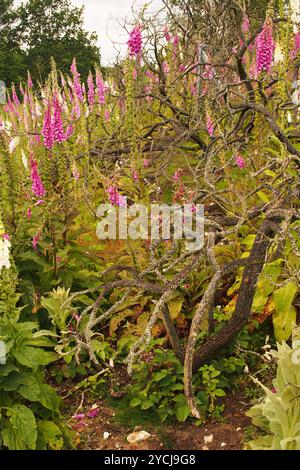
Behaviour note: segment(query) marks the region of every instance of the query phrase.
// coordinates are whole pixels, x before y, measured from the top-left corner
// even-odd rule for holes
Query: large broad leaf
[[[43,420],[38,422],[37,427],[38,431],[37,446],[37,450],[45,450],[49,449],[54,450],[61,450],[63,446],[64,442],[62,433],[58,426],[54,422],[50,421]]]
[[[183,394],[179,394],[172,400],[176,402],[176,416],[179,422],[185,422],[186,420],[189,416],[191,412],[191,411],[186,398]]]
[[[21,373],[16,372],[12,372],[6,379],[4,383],[1,388],[5,391],[18,391],[18,393],[26,399],[32,401],[38,401],[40,396],[40,390],[38,382],[34,376],[30,373],[23,372]]]
[[[5,392],[0,390],[0,401],[1,407],[7,407],[11,406],[12,402],[12,394],[8,392]]]
[[[4,377],[8,376],[11,372],[16,371],[18,371],[18,369],[15,365],[11,364],[3,364],[5,365],[0,364],[0,377]]]
[[[274,305],[275,311],[273,315],[273,321],[275,336],[277,341],[280,342],[288,340],[292,333],[292,328],[296,321],[296,309],[291,305],[298,290],[297,284],[290,282],[274,292],[272,299]]]
[[[41,384],[40,387],[40,395],[39,402],[46,408],[55,412],[58,412],[61,402],[61,400],[56,393],[56,391],[50,386],[46,384]]]
[[[135,316],[136,315],[136,311],[133,309],[125,309],[113,317],[110,322],[109,331],[110,336],[117,330],[119,326],[122,321],[129,317]]]
[[[273,437],[270,435],[264,435],[266,436],[261,436],[254,441],[254,440],[249,442],[248,445],[252,450],[271,450]]]
[[[48,337],[52,337],[56,338],[57,334],[49,330],[39,330],[32,335],[32,338],[26,342],[26,345],[34,346],[38,347],[47,348],[54,348],[56,344],[56,343]]]
[[[29,408],[20,404],[15,404],[9,408],[8,413],[9,419],[5,421],[4,428],[2,431],[4,445],[11,450],[30,450],[35,449],[37,437],[37,429],[35,417]]]
[[[190,408],[188,405],[184,405],[176,408],[176,416],[178,421],[181,422],[185,422],[188,417],[189,417],[190,413],[191,413]]]
[[[264,268],[261,274],[257,284],[252,308],[254,312],[262,312],[267,303],[270,295],[274,290],[274,286],[282,270],[282,264],[283,260],[281,258],[267,264]]]
[[[178,296],[174,298],[169,300],[167,303],[170,315],[173,320],[177,318],[181,311],[184,300],[182,297],[178,297]]]
[[[24,346],[19,349],[13,352],[14,356],[20,364],[24,365],[31,368],[35,370],[40,366],[46,365],[58,359],[57,353],[45,351],[42,349],[30,346]]]

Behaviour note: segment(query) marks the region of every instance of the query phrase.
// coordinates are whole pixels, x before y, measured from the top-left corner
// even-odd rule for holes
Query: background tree
[[[28,68],[34,80],[44,81],[50,72],[50,58],[54,58],[59,69],[64,72],[69,72],[70,66],[74,57],[76,57],[79,71],[85,79],[94,63],[100,63],[100,54],[96,43],[97,39],[96,33],[90,33],[84,30],[83,21],[84,8],[73,7],[70,0],[29,0],[18,8],[14,8],[15,0],[4,0],[0,14],[0,78],[5,81],[8,86],[12,82],[16,83],[26,79]]]
[[[14,0],[2,0],[0,14],[0,79],[8,83],[13,81],[18,82],[24,75],[25,70],[24,57],[25,55],[19,46],[19,37],[17,33],[17,11],[13,8]]]
[[[20,22],[19,31],[21,35],[22,45],[27,50],[26,57],[26,63],[34,78],[41,80],[45,79],[50,70],[50,57],[54,58],[59,69],[66,72],[69,71],[71,60],[76,56],[78,68],[83,77],[86,77],[90,68],[95,62],[98,64],[100,59],[99,50],[96,44],[97,38],[96,33],[89,33],[84,30],[83,23],[83,17],[84,7],[80,8],[72,6],[70,0],[30,0],[26,3],[21,5],[18,10],[18,14]]]
[[[268,0],[244,0],[241,2],[243,5],[243,9],[251,15],[256,16],[260,19],[263,19],[265,15],[267,6],[268,4]],[[204,0],[164,0],[164,3],[173,5],[185,10],[189,9],[191,13],[195,13],[201,9],[203,9]],[[213,0],[215,1],[211,2],[210,1],[211,7],[222,6],[220,5],[227,6],[227,8],[237,8],[239,4],[231,0],[229,0],[226,2],[218,0]]]

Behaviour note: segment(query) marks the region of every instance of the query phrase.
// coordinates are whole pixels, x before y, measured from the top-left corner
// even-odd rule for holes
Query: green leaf
[[[170,314],[170,315],[173,320],[177,318],[181,311],[184,300],[182,297],[176,297],[176,298],[169,300],[167,303]]]
[[[1,407],[7,407],[11,406],[12,402],[12,394],[8,392],[5,392],[0,390],[0,402],[1,406],[0,409],[1,411]],[[1,432],[0,434],[0,442],[1,440]],[[0,410],[0,414],[1,416],[1,412]]]
[[[0,377],[4,377],[9,375],[10,373],[14,371],[18,371],[18,369],[15,365],[11,364],[3,364],[5,365],[0,365]]]
[[[182,391],[184,389],[184,385],[182,383],[178,383],[178,382],[174,384],[169,387],[169,390],[174,391]]]
[[[270,202],[270,198],[269,197],[266,193],[262,191],[258,191],[257,193],[259,197],[264,203],[268,203]]]
[[[40,397],[39,402],[46,408],[53,411],[58,412],[61,404],[61,400],[56,393],[56,391],[50,386],[46,384],[41,384],[40,387]]]
[[[141,403],[141,399],[138,397],[134,397],[130,402],[130,406],[133,407],[139,406]]]
[[[11,450],[31,450],[36,448],[37,432],[36,420],[31,410],[26,406],[19,404],[15,404],[9,408],[7,413],[10,419],[6,420],[2,433],[4,446]]]
[[[226,394],[224,390],[222,389],[216,389],[215,392],[214,392],[217,397],[221,397],[226,396]]]
[[[58,426],[54,422],[50,421],[43,420],[38,422],[37,425],[38,434],[37,441],[37,450],[45,450],[49,449],[54,450],[61,450],[63,447],[64,441],[62,433]]]
[[[21,373],[17,372],[12,372],[6,379],[1,386],[3,390],[8,392],[13,391],[17,391],[23,397],[28,400],[33,401],[38,401],[40,394],[40,390],[38,382],[32,374],[24,372]]]
[[[188,417],[189,417],[190,413],[190,408],[188,405],[184,405],[177,408],[176,409],[176,416],[179,422],[185,422]]]
[[[158,382],[166,377],[171,374],[170,370],[162,369],[164,370],[162,370],[158,372],[153,374],[153,378],[155,382]]]
[[[141,403],[141,408],[142,410],[146,410],[153,406],[153,402],[151,400],[147,399]]]
[[[293,324],[296,323],[296,310],[292,303],[297,292],[298,292],[298,288],[296,284],[292,282],[290,282],[274,292],[272,299],[275,308],[275,312],[273,314],[273,322],[275,337],[278,342],[285,341],[291,337]]]
[[[241,243],[246,246],[247,251],[250,251],[253,245],[254,241],[256,237],[256,235],[254,234],[250,234],[245,237],[245,238]]]
[[[272,177],[276,177],[276,173],[274,171],[267,169],[263,172],[268,176]]]
[[[22,364],[35,370],[40,366],[49,364],[49,363],[54,361],[58,359],[57,353],[45,351],[43,349],[37,348],[30,346],[24,346],[13,353],[18,362]]]

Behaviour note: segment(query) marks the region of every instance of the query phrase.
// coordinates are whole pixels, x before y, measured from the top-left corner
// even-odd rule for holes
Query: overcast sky
[[[101,54],[103,63],[109,62],[113,60],[116,54],[111,40],[122,43],[126,43],[127,39],[127,35],[122,31],[122,27],[118,23],[118,19],[121,24],[123,18],[132,18],[132,7],[133,3],[135,12],[146,3],[150,3],[150,1],[136,0],[134,3],[133,0],[71,0],[74,5],[78,6],[85,5],[85,25],[88,30],[97,32],[99,40],[99,46],[101,50]],[[149,12],[154,11],[162,6],[162,0],[152,0],[151,6],[149,8]]]

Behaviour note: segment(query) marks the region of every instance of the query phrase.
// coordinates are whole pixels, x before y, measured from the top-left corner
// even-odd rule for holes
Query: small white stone
[[[224,443],[223,441],[221,444],[221,447],[225,447],[226,445],[225,441]]]
[[[214,442],[213,441],[213,434],[208,435],[204,436],[204,441],[206,444]]]
[[[106,440],[109,438],[110,434],[109,432],[104,432],[103,435],[103,439]]]
[[[236,428],[236,431],[241,431],[242,429],[243,428],[240,427]]]
[[[204,446],[203,445],[202,450],[206,451],[210,449],[206,446]]]
[[[151,435],[148,432],[144,431],[140,431],[138,432],[134,432],[127,436],[127,442],[132,443],[134,443],[144,441],[148,439]]]

